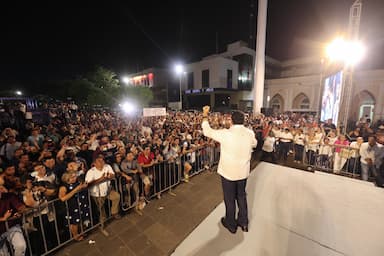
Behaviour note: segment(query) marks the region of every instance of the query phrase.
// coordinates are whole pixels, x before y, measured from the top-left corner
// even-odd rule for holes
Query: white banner
[[[157,116],[165,116],[166,114],[166,108],[143,108],[143,115],[144,117]]]

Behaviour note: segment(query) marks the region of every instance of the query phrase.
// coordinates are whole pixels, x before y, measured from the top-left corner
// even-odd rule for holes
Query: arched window
[[[310,109],[310,101],[308,97],[303,93],[299,93],[301,94],[297,95],[293,101],[293,109]]]
[[[276,113],[283,112],[284,101],[281,95],[279,94],[277,94],[273,96],[270,102],[270,106],[273,110]]]
[[[301,102],[300,107],[300,109],[309,109],[310,107],[310,102],[308,98],[304,98]]]
[[[354,100],[351,103],[351,107],[352,111],[350,111],[356,115],[351,118],[355,119],[357,117],[359,121],[361,118],[365,119],[369,118],[372,121],[374,114],[374,110],[376,103],[376,101],[374,96],[375,95],[370,92],[366,90],[363,90],[355,96]]]

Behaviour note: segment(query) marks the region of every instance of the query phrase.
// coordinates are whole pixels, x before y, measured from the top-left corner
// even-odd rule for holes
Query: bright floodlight
[[[130,114],[134,112],[135,110],[135,105],[129,102],[125,102],[120,105],[123,112],[128,113],[126,114]]]
[[[175,65],[175,70],[176,74],[180,75],[181,74],[184,72],[184,67],[182,66],[184,65],[179,64]]]
[[[357,63],[363,58],[365,51],[365,49],[362,43],[358,41],[346,41],[342,38],[338,38],[328,45],[326,51],[328,58],[332,61],[341,61],[345,63],[347,65],[353,65]]]
[[[125,76],[122,78],[122,80],[123,82],[128,85],[130,80],[129,77]]]
[[[18,91],[15,92],[15,94],[21,96],[22,94],[22,92],[18,90]]]

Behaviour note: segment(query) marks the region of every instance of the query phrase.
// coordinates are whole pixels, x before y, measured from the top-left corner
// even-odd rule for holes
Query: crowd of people
[[[85,111],[67,104],[46,105],[42,112],[47,114],[38,125],[31,120],[23,120],[23,128],[18,127],[11,121],[1,123],[0,148],[0,185],[1,197],[0,206],[2,250],[7,250],[5,243],[11,244],[16,255],[23,255],[26,246],[22,228],[28,232],[33,253],[39,255],[55,247],[64,234],[55,235],[58,231],[69,230],[68,235],[75,240],[84,240],[82,230],[86,230],[96,218],[101,224],[101,232],[108,237],[108,233],[103,227],[108,215],[119,220],[122,207],[126,209],[132,206],[142,209],[141,200],[148,203],[154,196],[160,198],[162,189],[165,185],[155,178],[159,169],[154,166],[162,164],[161,175],[167,172],[173,172],[173,176],[164,179],[163,183],[174,184],[178,179],[188,183],[190,173],[198,169],[197,162],[208,170],[210,162],[207,156],[207,146],[216,147],[215,143],[203,136],[201,129],[201,116],[192,112],[169,112],[167,116],[142,118],[127,116],[121,112],[103,111]],[[218,118],[211,123],[217,128],[222,126]],[[19,218],[22,213],[26,218],[22,226]],[[106,201],[110,202],[110,207],[106,206]]]
[[[309,169],[315,168],[339,174],[343,172],[348,173],[367,181],[371,178],[376,182],[376,185],[382,186],[382,173],[381,173],[384,155],[384,127],[379,123],[373,126],[368,118],[361,119],[356,124],[354,129],[344,134],[330,119],[324,122],[318,123],[310,116],[294,115],[282,115],[276,118],[264,118],[264,125],[262,129],[260,138],[264,141],[262,148],[262,160],[286,164],[290,154],[294,163],[306,165]]]
[[[126,205],[139,207],[141,198],[148,203],[154,196],[161,198],[161,187],[152,167],[160,163],[176,167],[180,177],[174,177],[188,183],[190,173],[197,169],[196,160],[199,156],[203,166],[209,170],[211,162],[206,147],[217,148],[218,144],[204,136],[201,129],[203,117],[201,112],[189,111],[168,111],[167,116],[155,117],[138,117],[128,116],[120,112],[84,110],[73,103],[62,104],[45,104],[42,108],[43,118],[37,123],[30,119],[26,119],[18,112],[23,112],[20,104],[5,108],[1,111],[0,126],[1,130],[0,139],[0,252],[8,252],[10,244],[15,255],[23,255],[26,249],[26,243],[23,233],[28,232],[33,253],[38,255],[57,246],[62,234],[56,235],[57,230],[68,230],[68,236],[80,241],[84,239],[84,230],[91,226],[95,215],[101,224],[101,230],[106,237],[108,233],[103,227],[108,215],[119,220],[121,211]],[[293,156],[293,161],[311,166],[318,164],[339,174],[343,168],[360,174],[365,181],[372,176],[378,185],[382,184],[382,167],[384,136],[384,127],[372,125],[369,119],[362,119],[356,124],[356,128],[345,135],[329,120],[324,123],[317,122],[315,116],[291,113],[266,117],[262,115],[253,116],[247,115],[246,126],[253,129],[258,141],[257,151],[261,153],[261,159],[284,164]],[[214,129],[231,127],[230,114],[215,113],[210,116],[209,122]],[[115,181],[118,177],[123,189],[118,189]],[[110,207],[105,207],[105,201],[110,202]],[[20,221],[21,214],[26,220]],[[163,169],[167,172],[172,169]]]

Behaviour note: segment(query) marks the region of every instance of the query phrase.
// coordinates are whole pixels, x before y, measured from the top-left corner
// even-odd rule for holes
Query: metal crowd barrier
[[[27,247],[26,255],[49,255],[75,239],[72,234],[71,229],[71,222],[70,216],[75,214],[79,218],[78,231],[79,236],[83,236],[90,231],[99,227],[103,227],[105,222],[111,220],[113,217],[111,213],[112,201],[107,197],[102,205],[97,206],[96,200],[92,198],[87,188],[79,192],[72,198],[64,202],[59,199],[55,199],[41,204],[35,208],[30,208],[20,219],[20,223]],[[182,182],[184,178],[183,174],[184,170],[183,163],[188,162],[191,164],[192,168],[189,174],[191,177],[200,173],[210,168],[218,162],[220,151],[217,145],[212,145],[198,148],[195,151],[181,156],[175,162],[161,162],[143,170],[145,176],[139,176],[130,183],[126,182],[124,177],[118,176],[111,180],[111,184],[112,190],[116,191],[120,195],[119,200],[119,209],[124,212],[136,207],[140,198],[145,195],[144,181],[145,177],[149,178],[151,186],[149,197],[154,197],[159,194],[170,190]],[[103,208],[106,214],[105,220],[101,220],[101,214]],[[8,244],[8,251],[9,255],[13,255],[12,247]],[[4,223],[8,232],[8,221]]]
[[[332,145],[328,145],[326,149],[323,145],[317,145],[316,147],[312,147],[312,149],[308,149],[307,144],[303,156],[303,163],[309,166],[315,170],[344,175],[355,178],[360,178],[361,174],[360,158],[359,153],[359,149],[348,146]]]

